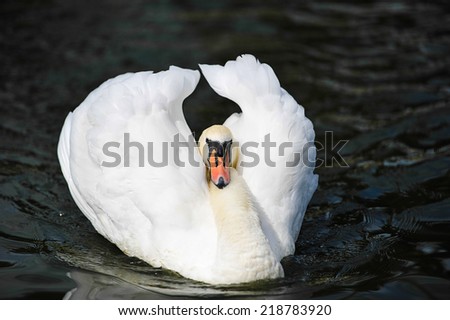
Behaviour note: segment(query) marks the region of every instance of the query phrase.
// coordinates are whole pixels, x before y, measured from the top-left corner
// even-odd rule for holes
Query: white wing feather
[[[199,65],[210,86],[220,95],[237,103],[242,110],[242,114],[234,114],[227,119],[224,125],[230,128],[241,149],[239,170],[263,211],[261,221],[264,231],[270,242],[272,249],[277,255],[279,259],[294,252],[296,239],[299,233],[306,208],[318,184],[318,176],[313,174],[316,152],[314,145],[315,136],[312,123],[305,117],[303,108],[282,88],[271,67],[258,61],[251,55],[243,55],[232,61],[227,62],[225,66],[213,65]],[[266,135],[270,135],[270,141],[277,144],[272,147],[262,147]],[[257,155],[259,161],[256,166],[254,162]],[[256,148],[254,143],[259,143]]]
[[[97,231],[129,255],[138,257],[156,266],[162,266],[174,270],[184,270],[184,276],[192,277],[189,266],[195,269],[200,264],[207,270],[207,264],[214,259],[208,256],[214,251],[215,227],[207,196],[208,192],[204,177],[205,169],[197,149],[179,148],[179,156],[169,143],[166,156],[169,166],[155,167],[147,163],[149,156],[156,162],[163,160],[163,144],[173,141],[178,133],[180,140],[186,142],[190,133],[182,112],[182,102],[195,88],[199,80],[199,72],[173,67],[166,71],[157,73],[145,72],[124,74],[107,81],[91,93],[75,111],[67,116],[59,141],[58,153],[63,173],[68,183],[70,191],[78,206],[90,220]],[[120,143],[120,147],[108,149],[122,156],[120,165],[113,167],[101,165],[113,162],[114,158],[105,154],[103,147],[108,142]],[[139,157],[137,143],[144,146],[144,167]],[[129,166],[125,165],[125,149],[129,150],[130,158]],[[186,165],[182,167],[173,164],[175,156]],[[129,135],[131,145],[125,146],[125,134]],[[189,157],[194,158],[196,165],[189,163]],[[153,150],[150,156],[147,150]],[[153,142],[152,148],[147,143]]]

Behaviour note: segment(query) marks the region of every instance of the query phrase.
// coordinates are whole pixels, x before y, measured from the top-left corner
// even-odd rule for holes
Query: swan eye
[[[215,141],[207,140],[207,143],[209,151],[209,157],[214,151],[215,156],[218,157],[223,157],[223,146],[217,141]]]
[[[213,141],[207,138],[206,137],[206,142],[208,146],[209,153],[209,157],[214,151],[215,156],[218,157],[224,157],[224,155],[230,152],[230,148],[232,143],[232,140],[226,141],[222,143],[221,143],[217,141]]]
[[[229,150],[232,144],[232,140],[227,140],[229,141],[225,141],[223,144],[223,149],[225,150]]]

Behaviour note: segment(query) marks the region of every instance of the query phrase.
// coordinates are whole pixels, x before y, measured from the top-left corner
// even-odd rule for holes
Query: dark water
[[[300,298],[450,299],[450,107],[450,14],[446,1],[283,1],[84,1],[2,1],[0,5],[0,109],[0,298],[175,298],[179,297]],[[318,142],[325,144],[325,131],[334,131],[334,140],[350,140],[341,152],[349,166],[319,167],[320,184],[306,214],[295,255],[284,259],[285,279],[238,286],[215,287],[184,279],[168,271],[153,268],[138,260],[127,257],[96,233],[72,201],[57,162],[56,145],[65,115],[80,103],[88,93],[107,78],[129,71],[166,69],[171,64],[194,69],[197,63],[222,63],[242,53],[252,53],[274,68],[282,84],[306,109],[307,115],[315,125]],[[185,109],[190,127],[197,132],[211,124],[222,122],[236,107],[218,96],[202,81],[197,90],[186,102]]]

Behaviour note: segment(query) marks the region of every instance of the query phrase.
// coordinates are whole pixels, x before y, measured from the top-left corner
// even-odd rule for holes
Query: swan
[[[199,71],[171,66],[168,70],[155,73],[148,71],[120,75],[101,84],[65,119],[58,145],[58,156],[61,168],[74,201],[98,232],[128,255],[140,258],[153,266],[170,269],[187,278],[211,284],[231,284],[283,277],[282,258],[293,253],[306,208],[318,184],[318,176],[313,173],[316,153],[313,142],[315,135],[311,121],[305,117],[304,110],[281,86],[272,68],[247,54],[221,65],[199,65],[203,75],[216,93],[238,104],[243,112],[233,114],[221,125],[214,125],[206,129],[196,143],[184,117],[181,103],[195,90],[200,78]]]

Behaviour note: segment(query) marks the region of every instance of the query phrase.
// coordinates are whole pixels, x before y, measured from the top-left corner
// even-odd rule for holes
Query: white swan
[[[58,146],[58,155],[63,173],[75,202],[91,222],[97,231],[128,255],[138,257],[154,266],[171,269],[188,278],[214,284],[238,283],[284,276],[280,260],[295,251],[294,243],[298,235],[307,205],[317,186],[318,177],[313,172],[315,155],[313,126],[304,114],[304,110],[280,85],[272,69],[249,55],[243,55],[223,66],[200,65],[205,78],[217,93],[239,104],[243,113],[231,115],[222,126],[213,126],[205,130],[199,139],[199,149],[195,145],[182,111],[182,102],[195,89],[200,77],[199,72],[171,66],[168,71],[130,73],[108,80],[90,94],[65,120]]]

